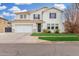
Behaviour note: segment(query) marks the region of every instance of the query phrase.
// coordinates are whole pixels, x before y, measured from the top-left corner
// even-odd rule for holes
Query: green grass
[[[79,34],[60,34],[48,33],[33,33],[32,36],[39,36],[39,39],[51,41],[79,41]]]
[[[79,41],[79,37],[39,37],[39,39],[51,41]]]
[[[32,33],[32,36],[77,36],[79,34],[59,34],[47,33]]]

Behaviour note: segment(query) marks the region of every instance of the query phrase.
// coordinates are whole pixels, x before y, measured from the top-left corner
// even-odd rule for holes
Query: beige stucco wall
[[[5,31],[5,27],[11,26],[7,23],[9,22],[1,19],[0,20],[0,33],[6,32]]]
[[[47,29],[47,24],[59,24],[59,28],[60,32],[63,32],[62,27],[62,12],[58,10],[51,8],[53,9],[50,9],[44,12],[43,15],[43,21],[45,21],[45,23],[43,23],[43,29]],[[50,19],[49,16],[50,13],[56,13],[56,19]],[[51,29],[50,29],[53,33],[55,31]]]
[[[29,14],[17,14],[16,13],[15,20],[24,20],[28,20],[30,16]],[[20,17],[20,15],[26,15],[26,18],[22,18],[22,19]]]
[[[40,19],[36,19],[38,20],[42,20],[43,16],[43,13],[41,13],[49,8],[43,8],[41,9],[40,9],[36,11],[31,13],[30,16],[30,20],[35,20],[33,17],[34,14],[40,14]]]

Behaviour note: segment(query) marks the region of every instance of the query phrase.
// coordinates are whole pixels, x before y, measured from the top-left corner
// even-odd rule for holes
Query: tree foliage
[[[65,21],[64,23],[65,31],[65,32],[70,33],[79,33],[79,3],[73,3],[75,4],[71,4],[69,7],[64,10],[64,14],[65,18],[64,17]]]

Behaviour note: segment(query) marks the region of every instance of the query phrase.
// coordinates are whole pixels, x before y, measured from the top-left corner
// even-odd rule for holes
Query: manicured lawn
[[[77,36],[79,34],[59,34],[47,33],[33,33],[32,36]]]
[[[79,41],[79,37],[39,37],[39,39],[51,41]]]
[[[47,33],[33,33],[32,36],[39,36],[39,39],[51,41],[79,41],[79,34],[59,34]]]

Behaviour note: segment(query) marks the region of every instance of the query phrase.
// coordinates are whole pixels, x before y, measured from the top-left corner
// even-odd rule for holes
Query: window
[[[50,29],[50,24],[47,24],[47,29]]]
[[[51,24],[51,29],[54,29],[54,24]]]
[[[55,29],[58,29],[58,25],[57,23]]]
[[[23,19],[24,18],[25,20],[26,16],[24,13],[24,15],[20,15],[20,18]]]
[[[20,15],[20,18],[23,18],[23,15]]]
[[[38,19],[40,19],[40,15],[38,13]]]
[[[24,18],[26,18],[26,15],[24,15]]]
[[[33,15],[34,19],[40,19],[40,14],[35,14]]]
[[[55,25],[58,26],[58,24]]]
[[[50,13],[49,18],[51,18],[55,19],[56,17],[56,13]]]
[[[58,26],[56,26],[55,29],[58,29]]]

